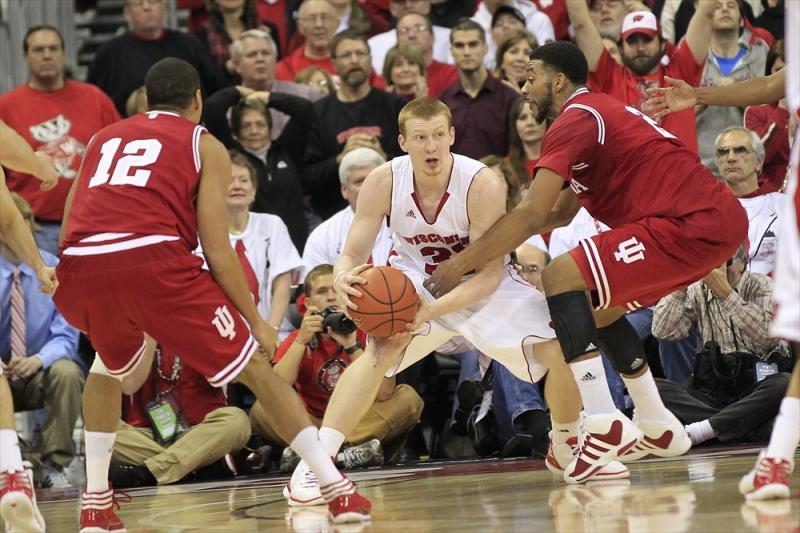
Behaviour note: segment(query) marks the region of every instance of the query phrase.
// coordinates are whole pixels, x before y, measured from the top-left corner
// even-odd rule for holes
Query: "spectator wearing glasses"
[[[397,22],[396,30],[398,43],[415,48],[421,53],[425,66],[428,95],[437,97],[451,84],[458,80],[458,70],[454,65],[436,60],[433,55],[435,36],[431,22],[427,16],[414,12],[410,12],[400,17]]]
[[[335,93],[314,103],[314,115],[305,157],[307,191],[311,198],[311,206],[322,219],[326,219],[348,205],[340,194],[339,163],[348,152],[360,146],[370,148],[389,158],[400,155],[397,117],[406,100],[370,86],[369,80],[371,67],[369,48],[364,35],[347,31],[337,34],[331,44],[332,57],[341,83]]]
[[[623,65],[617,63],[603,44],[602,34],[598,29],[585,2],[572,1],[567,4],[577,43],[586,58],[590,69],[589,87],[593,90],[607,93],[625,103],[641,110],[647,98],[646,88],[664,85],[664,76],[683,79],[695,86],[699,83],[708,51],[711,32],[711,18],[716,2],[700,2],[687,31],[686,38],[668,56],[667,43],[661,34],[661,28],[655,16],[647,11],[635,11],[627,14],[623,21],[620,42],[620,49]],[[690,150],[697,151],[697,135],[693,110],[686,110],[681,113],[672,113],[659,122],[663,129],[680,139]],[[662,61],[666,56],[669,61],[666,65]],[[599,2],[610,0],[595,0]]]
[[[372,64],[374,72],[381,72],[386,54],[398,42],[399,36],[396,30],[390,30],[371,37],[368,42],[372,55]],[[403,16],[409,13],[416,13],[427,17],[431,10],[431,0],[390,0],[389,7],[391,15],[398,23]],[[449,47],[449,41],[450,29],[435,25],[431,25],[433,39],[432,52],[433,59],[445,63],[452,63]]]
[[[336,74],[331,58],[330,45],[339,24],[339,19],[334,8],[328,0],[305,0],[299,8],[297,20],[297,30],[305,39],[303,46],[297,48],[279,62],[276,67],[275,74],[278,80],[291,81],[301,71],[310,66],[317,66],[332,74]]]
[[[749,223],[748,233],[749,247],[748,269],[752,272],[769,275],[773,272],[776,258],[777,237],[781,222],[780,215],[785,198],[781,193],[775,192],[759,195],[758,177],[763,167],[765,150],[761,138],[752,131],[740,126],[733,126],[724,130],[717,136],[715,144],[715,161],[720,174],[747,212]]]

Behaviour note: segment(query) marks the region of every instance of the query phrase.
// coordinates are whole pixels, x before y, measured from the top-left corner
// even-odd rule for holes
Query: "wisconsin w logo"
[[[221,337],[232,340],[236,337],[235,323],[226,305],[217,308],[215,312],[215,316],[212,323],[217,329]]]

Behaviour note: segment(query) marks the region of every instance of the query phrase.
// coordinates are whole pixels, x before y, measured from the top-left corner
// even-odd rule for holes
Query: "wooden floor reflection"
[[[631,465],[631,481],[592,483],[582,486],[568,486],[544,469],[542,460],[486,461],[450,464],[423,463],[414,467],[386,468],[357,472],[351,475],[374,504],[373,521],[363,526],[330,527],[324,508],[289,511],[280,491],[286,479],[281,477],[239,479],[233,482],[183,485],[131,491],[132,500],[119,511],[130,532],[220,531],[377,532],[425,532],[498,531],[578,533],[585,532],[732,532],[800,533],[800,477],[796,471],[792,480],[792,500],[747,505],[736,489],[739,479],[755,461],[756,450],[706,451],[675,460],[645,460]],[[77,531],[77,493],[71,492],[44,491],[40,505],[51,532]]]

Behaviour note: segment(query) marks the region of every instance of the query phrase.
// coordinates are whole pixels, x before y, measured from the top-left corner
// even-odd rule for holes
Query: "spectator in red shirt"
[[[329,263],[315,266],[308,274],[304,285],[307,307],[300,329],[290,334],[278,348],[273,361],[275,372],[286,381],[293,384],[304,403],[313,423],[319,426],[338,379],[351,361],[363,355],[365,335],[355,329],[349,334],[338,333],[329,327],[324,329],[322,311],[326,309],[341,309],[341,304],[333,288],[333,267]],[[383,449],[387,450],[385,457],[391,457],[391,450],[398,450],[406,433],[419,421],[423,403],[416,391],[407,384],[396,385],[396,377],[384,379],[374,404],[351,434],[347,436],[345,450],[336,458],[348,468],[383,462]],[[270,426],[263,413],[264,407],[257,401],[250,413],[251,422],[257,430],[271,441],[287,445]],[[370,443],[370,454],[354,454],[348,451],[348,446]],[[289,447],[284,453],[288,469],[295,467],[288,458],[293,453]],[[382,444],[380,448],[374,442],[375,438]],[[362,461],[353,461],[354,457]]]
[[[237,407],[227,406],[224,390],[210,386],[206,378],[182,362],[181,358],[165,350],[157,349],[151,367],[137,368],[126,382],[124,392],[139,391],[123,398],[123,414],[118,426],[109,476],[115,487],[127,487],[171,484],[179,481],[200,468],[217,462],[228,454],[243,448],[250,437],[251,429],[246,413]],[[166,403],[171,407],[161,407],[162,411],[170,408],[176,415],[175,435],[167,439],[169,430],[156,431],[148,412],[152,407],[147,405],[154,401]],[[225,472],[225,466],[217,471]]]
[[[765,148],[765,153],[762,172],[758,177],[759,188],[757,194],[765,194],[783,190],[787,174],[790,153],[789,134],[790,115],[787,108],[786,98],[782,98],[778,102],[747,107],[744,113],[744,126],[753,131],[761,138]],[[785,67],[784,51],[784,40],[779,40],[772,48],[767,56],[766,69],[766,75],[772,74]]]
[[[534,168],[539,159],[542,142],[548,126],[547,121],[537,122],[536,115],[522,96],[514,103],[509,116],[509,161],[526,186],[532,181]]]
[[[689,80],[695,85],[699,83],[707,55],[711,34],[711,19],[717,2],[701,2],[692,19],[684,39],[671,55],[667,55],[666,41],[662,37],[657,19],[652,13],[645,11],[634,11],[625,16],[622,27],[620,49],[624,66],[617,64],[603,44],[601,35],[592,20],[588,7],[582,2],[568,2],[567,4],[577,43],[587,59],[590,71],[589,86],[592,90],[604,92],[640,110],[647,98],[645,90],[650,87],[663,85],[664,76]],[[686,110],[680,114],[675,113],[664,118],[661,125],[676,136],[692,151],[697,152],[697,135],[693,110]]]
[[[433,58],[433,50],[435,37],[432,24],[429,17],[415,12],[410,12],[403,15],[398,19],[396,29],[397,43],[411,46],[418,49],[422,55],[427,72],[426,76],[428,95],[437,97],[450,85],[458,80],[458,70],[454,65],[438,61]]]
[[[275,74],[278,80],[291,81],[297,73],[310,66],[318,66],[333,75],[336,73],[331,60],[330,45],[339,24],[339,20],[333,7],[327,0],[305,0],[300,7],[297,20],[298,26],[298,31],[305,39],[304,45],[294,50],[277,64]]]
[[[65,54],[63,38],[57,28],[45,25],[30,27],[23,40],[24,55],[30,74],[30,81],[0,96],[0,118],[21,135],[36,150],[44,152],[52,158],[59,175],[58,185],[48,190],[42,190],[40,180],[28,174],[8,170],[7,183],[10,190],[19,194],[29,203],[40,226],[36,239],[39,247],[53,254],[58,255],[58,239],[65,201],[73,180],[76,176],[87,144],[96,131],[120,119],[112,101],[96,86],[65,78],[64,71]]]

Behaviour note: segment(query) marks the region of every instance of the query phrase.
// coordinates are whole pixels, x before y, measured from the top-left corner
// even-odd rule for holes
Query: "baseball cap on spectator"
[[[620,39],[625,40],[633,34],[640,33],[652,37],[661,37],[661,31],[659,23],[654,14],[648,11],[634,11],[626,15],[623,21],[621,30]]]
[[[510,15],[517,19],[524,26],[526,25],[526,21],[522,13],[516,8],[511,6],[505,5],[500,5],[492,16],[491,25],[492,29],[496,25],[500,16],[504,14]]]

